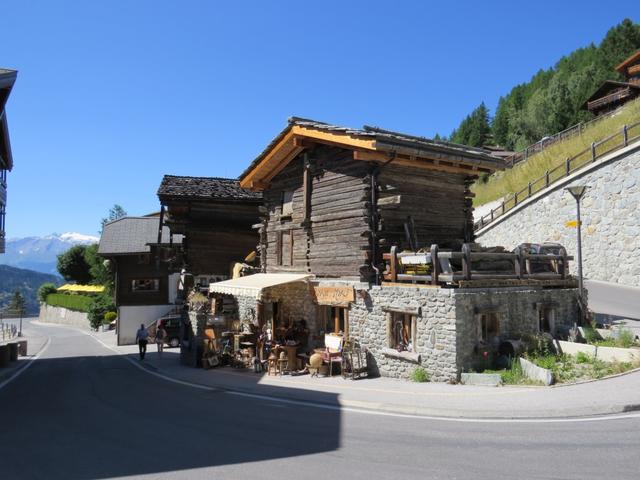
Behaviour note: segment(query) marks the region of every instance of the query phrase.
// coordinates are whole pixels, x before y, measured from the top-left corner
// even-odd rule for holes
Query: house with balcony
[[[640,96],[640,49],[620,64],[614,69],[625,78],[621,81],[615,80],[607,80],[589,97],[582,108],[587,110],[597,116],[608,113],[618,108],[627,102]]]
[[[17,71],[0,68],[0,254],[5,252],[5,231],[7,196],[7,174],[13,167],[13,161],[9,136],[7,117],[5,107],[10,94],[16,79]]]
[[[540,258],[526,251],[506,252],[500,249],[483,249],[473,243],[471,183],[482,174],[502,169],[504,161],[484,150],[371,127],[355,129],[294,117],[240,176],[240,186],[263,194],[264,207],[259,225],[261,273],[210,284],[209,289],[213,304],[235,303],[243,330],[263,333],[271,340],[308,354],[339,337],[343,340],[356,340],[371,353],[371,370],[382,375],[406,378],[420,365],[434,381],[456,380],[462,371],[473,368],[483,351],[497,347],[499,341],[542,331],[553,333],[574,324],[580,313],[575,281],[568,277],[566,251]]]

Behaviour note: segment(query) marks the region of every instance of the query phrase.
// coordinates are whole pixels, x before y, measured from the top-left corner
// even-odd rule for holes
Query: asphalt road
[[[640,417],[591,421],[536,423],[487,423],[446,421],[379,415],[287,403],[220,392],[211,392],[170,383],[140,370],[81,332],[59,327],[30,327],[52,338],[47,350],[30,368],[0,391],[0,479],[96,479],[126,477],[130,478],[239,479],[419,479],[431,478],[452,479],[539,478],[568,479],[637,479],[640,468]]]

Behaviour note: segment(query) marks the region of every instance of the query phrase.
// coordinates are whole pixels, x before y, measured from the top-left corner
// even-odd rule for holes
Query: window
[[[294,190],[287,190],[282,192],[282,216],[291,216],[293,212],[293,200]]]
[[[132,292],[155,292],[159,291],[159,279],[155,278],[149,279],[133,279],[131,284]]]
[[[494,312],[486,312],[478,315],[478,340],[485,342],[489,342],[490,341],[499,335],[499,323],[498,314]]]
[[[294,242],[294,237],[293,230],[289,230],[287,231],[281,231],[277,232],[277,266],[293,266]]]
[[[555,308],[551,306],[545,305],[538,305],[539,327],[539,332],[555,333]]]
[[[403,351],[413,352],[416,348],[417,318],[415,314],[403,312],[387,312],[388,347],[400,352]]]
[[[325,333],[341,333],[346,336],[348,335],[348,309],[344,307],[324,305],[320,305],[318,308],[318,326],[319,330]]]

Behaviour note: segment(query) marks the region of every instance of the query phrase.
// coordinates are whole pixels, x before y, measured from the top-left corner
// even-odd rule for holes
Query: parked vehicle
[[[182,319],[181,315],[174,315],[165,316],[158,319],[157,326],[162,325],[166,332],[165,342],[168,346],[173,347],[178,347],[180,344],[180,335],[181,329]]]

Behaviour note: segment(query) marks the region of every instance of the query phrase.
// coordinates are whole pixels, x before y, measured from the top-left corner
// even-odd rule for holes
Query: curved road
[[[73,329],[27,325],[29,333],[47,336],[52,340],[39,359],[13,381],[0,390],[0,479],[102,479],[107,478],[212,479],[312,479],[329,478],[370,479],[384,478],[407,479],[487,479],[504,478],[585,479],[589,478],[638,479],[640,463],[640,418],[633,417],[596,421],[487,423],[457,422],[388,416],[313,407],[199,389],[167,382],[131,365],[87,335]]]

